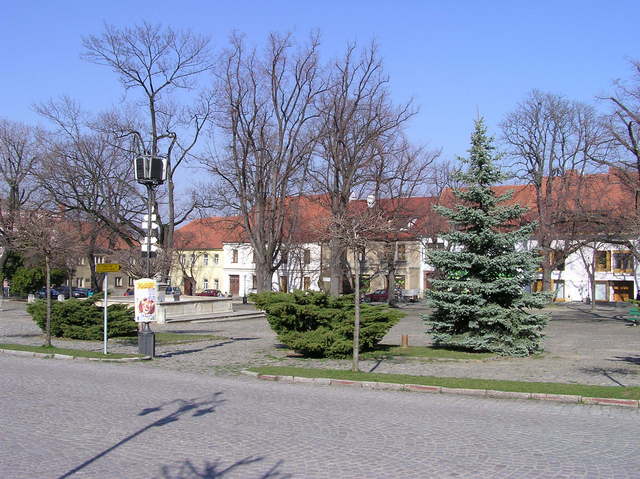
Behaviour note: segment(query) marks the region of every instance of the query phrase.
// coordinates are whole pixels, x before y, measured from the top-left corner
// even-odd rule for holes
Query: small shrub
[[[294,350],[311,357],[344,358],[351,356],[353,347],[354,315],[353,295],[346,295],[335,298],[324,293],[296,291],[292,293],[281,293],[267,292],[254,295],[252,299],[258,308],[265,310],[270,325],[282,343]],[[364,352],[373,349],[389,330],[404,314],[383,306],[374,306],[363,304],[361,310],[360,350]]]
[[[103,340],[103,308],[95,305],[93,299],[85,300],[70,299],[64,302],[52,301],[51,316],[51,333],[53,337],[87,340]],[[125,305],[113,304],[108,307],[108,337],[134,336],[137,332],[137,327],[134,318],[134,311]],[[44,300],[39,300],[28,305],[27,311],[44,332],[46,320],[46,304]]]

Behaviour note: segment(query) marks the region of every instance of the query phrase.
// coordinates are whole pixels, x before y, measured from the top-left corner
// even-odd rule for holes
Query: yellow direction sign
[[[121,264],[116,264],[104,263],[102,264],[97,264],[96,267],[96,272],[99,273],[119,272],[121,268]]]

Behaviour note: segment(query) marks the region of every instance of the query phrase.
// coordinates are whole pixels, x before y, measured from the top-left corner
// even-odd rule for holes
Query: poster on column
[[[157,302],[157,284],[155,280],[147,278],[142,278],[134,282],[134,291],[135,319],[136,322],[151,322],[156,320]]]

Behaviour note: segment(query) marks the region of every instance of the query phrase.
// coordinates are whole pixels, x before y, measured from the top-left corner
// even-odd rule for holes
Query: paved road
[[[455,477],[459,478],[508,477],[590,477],[638,478],[639,463],[640,412],[620,408],[554,404],[543,402],[490,399],[261,382],[251,378],[223,377],[127,365],[0,356],[0,477],[6,479],[33,478],[248,478]]]

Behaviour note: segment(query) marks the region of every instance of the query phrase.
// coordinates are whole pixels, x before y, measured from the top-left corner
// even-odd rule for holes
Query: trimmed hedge
[[[51,333],[53,337],[87,340],[103,340],[103,308],[95,305],[95,298],[81,300],[75,299],[70,299],[63,302],[53,301],[51,307]],[[118,304],[108,305],[108,337],[136,336],[137,332],[137,326],[134,320],[134,311],[126,305]],[[46,321],[46,302],[42,299],[28,305],[26,310],[44,332]]]
[[[292,293],[281,293],[267,292],[253,295],[252,299],[258,308],[265,310],[270,325],[282,343],[294,350],[310,357],[345,358],[352,356],[354,323],[354,308],[353,295],[346,295],[335,298],[324,293],[304,291],[296,291]],[[373,306],[362,303],[360,318],[360,351],[371,351],[386,334],[392,326],[396,324],[404,314],[399,311],[390,309],[385,306]]]

